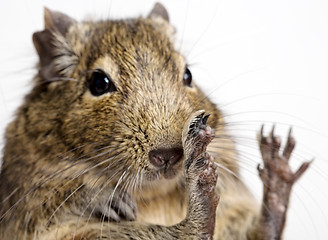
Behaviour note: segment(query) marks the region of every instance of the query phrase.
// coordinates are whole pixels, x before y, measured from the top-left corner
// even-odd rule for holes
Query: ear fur
[[[45,7],[44,9],[44,13],[45,29],[50,29],[55,30],[62,34],[64,37],[66,33],[71,25],[77,22],[76,20],[72,18],[67,15],[57,11],[52,11],[49,9]]]
[[[157,2],[154,6],[150,13],[149,12],[148,18],[157,18],[159,17],[163,19],[168,22],[169,22],[169,15],[166,9],[162,4]]]
[[[35,32],[33,35],[33,42],[39,56],[40,62],[40,69],[39,73],[42,79],[46,80],[63,75],[62,69],[66,69],[63,64],[71,65],[68,60],[65,56],[72,56],[73,51],[70,47],[65,37],[68,31],[70,26],[76,23],[76,20],[62,13],[56,11],[52,11],[47,8],[44,8],[44,14],[45,28],[43,31]],[[57,61],[58,56],[65,58]]]
[[[151,11],[148,15],[148,20],[149,18],[152,22],[151,24],[157,29],[161,32],[165,33],[170,39],[173,43],[174,41],[176,29],[173,26],[169,24],[169,15],[165,7],[160,3],[156,3]]]

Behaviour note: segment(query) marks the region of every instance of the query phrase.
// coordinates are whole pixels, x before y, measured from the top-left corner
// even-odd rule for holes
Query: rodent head
[[[178,176],[182,171],[182,130],[189,117],[198,110],[203,109],[212,115],[208,124],[215,128],[219,118],[219,112],[216,108],[193,82],[189,82],[189,72],[185,58],[173,47],[173,27],[169,24],[167,12],[162,6],[157,4],[147,18],[142,18],[114,21],[84,22],[80,23],[61,13],[45,10],[45,29],[34,34],[33,39],[40,58],[39,71],[36,84],[32,92],[28,97],[24,109],[28,124],[28,131],[31,138],[29,142],[37,142],[36,146],[46,154],[58,154],[58,150],[65,156],[66,152],[75,152],[73,160],[91,164],[90,172],[103,174],[116,181],[124,174],[142,178],[145,184],[162,179],[168,179]],[[51,161],[57,161],[52,157]]]

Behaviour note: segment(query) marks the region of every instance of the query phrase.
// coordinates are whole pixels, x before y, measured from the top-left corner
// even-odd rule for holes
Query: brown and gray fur
[[[281,239],[290,190],[283,201],[286,207],[278,230],[266,208],[260,208],[239,178],[239,172],[234,142],[226,130],[222,113],[192,81],[191,86],[185,86],[182,81],[187,64],[185,59],[174,47],[174,28],[169,24],[168,13],[158,3],[148,17],[113,21],[79,22],[61,13],[45,10],[45,29],[32,35],[40,60],[32,91],[26,96],[24,104],[18,109],[16,119],[7,127],[2,170],[0,178],[0,239],[197,239],[212,239],[215,224],[214,239],[230,240],[253,239]],[[215,130],[215,137],[207,148],[210,158],[204,151],[209,142],[203,142],[204,148],[199,154],[191,154],[198,146],[185,146],[189,135],[183,131],[193,119],[194,113],[201,110],[210,115],[207,126]],[[88,88],[88,80],[95,69],[100,69],[109,75],[117,91],[93,97]],[[159,169],[151,164],[149,154],[159,149],[183,149],[183,157],[175,164]],[[203,179],[209,186],[215,184],[212,159],[220,166],[215,195],[211,189],[197,187],[194,183]],[[279,145],[272,134],[271,138],[261,137],[260,141],[264,155]],[[187,171],[186,163],[189,158],[195,162],[201,155],[208,164],[199,170]],[[264,183],[273,177],[262,172],[261,176]],[[215,216],[211,219],[217,204],[216,193],[221,197]],[[294,144],[292,140],[287,153],[291,152]],[[289,179],[290,188],[297,178]],[[275,146],[264,150],[272,141]],[[263,201],[267,204],[268,192]],[[208,179],[202,175],[209,172]]]

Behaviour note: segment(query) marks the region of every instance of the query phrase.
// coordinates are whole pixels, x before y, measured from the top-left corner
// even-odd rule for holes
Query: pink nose
[[[183,149],[179,148],[171,148],[169,149],[158,149],[150,151],[149,156],[150,161],[154,166],[159,168],[164,166],[167,165],[173,165],[180,161],[181,160],[183,155]]]

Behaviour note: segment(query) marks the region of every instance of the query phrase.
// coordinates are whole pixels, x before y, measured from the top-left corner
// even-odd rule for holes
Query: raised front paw
[[[275,189],[279,192],[282,190],[278,187],[283,187],[280,185],[285,185],[291,188],[292,186],[307,169],[311,162],[307,162],[303,163],[299,169],[294,173],[291,169],[289,165],[289,160],[296,143],[294,139],[291,134],[291,129],[289,132],[287,142],[282,154],[280,154],[281,138],[274,135],[274,126],[269,137],[265,137],[263,134],[263,125],[259,135],[259,141],[260,149],[263,161],[263,166],[258,166],[259,173],[262,180],[266,188]]]
[[[289,161],[293,150],[295,146],[295,139],[292,137],[290,129],[286,145],[282,153],[280,153],[281,139],[274,134],[274,126],[269,137],[265,137],[263,134],[263,125],[259,134],[259,145],[263,161],[263,165],[258,165],[258,169],[260,177],[263,183],[264,193],[263,191],[262,213],[262,228],[268,226],[266,233],[270,236],[264,239],[270,239],[274,237],[273,239],[280,239],[284,226],[291,190],[293,185],[308,168],[311,162],[304,162],[294,174],[289,165]]]
[[[118,222],[123,220],[124,221],[133,221],[136,219],[136,215],[137,207],[135,200],[132,198],[130,194],[125,192],[126,193],[115,194],[99,202],[98,205],[95,210],[95,214],[99,217],[110,221],[114,221]]]
[[[205,115],[205,111],[198,111],[189,120],[184,128],[182,140],[183,140],[183,144],[185,159],[185,167],[187,172],[192,165],[196,165],[194,168],[200,169],[199,173],[204,169],[205,169],[208,163],[206,153],[206,148],[209,143],[213,140],[214,136],[214,130],[210,127],[206,125],[209,115]]]
[[[204,113],[204,111],[198,111],[187,123],[183,132],[183,141],[185,161],[185,166],[186,180],[189,197],[188,215],[188,222],[192,223],[189,228],[196,224],[198,230],[197,231],[200,235],[200,239],[212,239],[214,231],[216,213],[216,209],[218,204],[219,198],[215,190],[217,180],[216,165],[213,158],[206,151],[207,145],[211,142],[214,137],[214,132],[206,123],[209,116]]]

